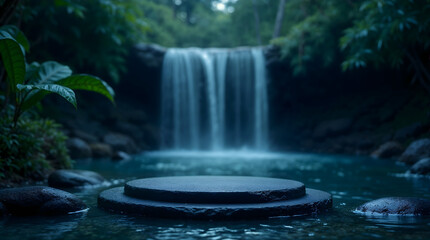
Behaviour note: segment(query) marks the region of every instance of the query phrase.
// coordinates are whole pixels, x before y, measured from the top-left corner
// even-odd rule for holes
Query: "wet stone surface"
[[[125,186],[106,190],[99,195],[98,202],[99,207],[109,211],[151,217],[175,218],[212,219],[230,219],[263,218],[279,216],[310,215],[331,208],[332,204],[331,194],[313,189],[306,189],[302,183],[290,180],[271,178],[245,177],[205,176],[195,176],[193,177],[178,177],[152,178],[130,181]]]
[[[83,202],[73,194],[60,190],[48,187],[38,186],[28,187],[13,188],[0,190],[0,202],[4,207],[3,211],[8,214],[15,215],[60,215],[83,210],[87,208]]]
[[[305,195],[305,188],[304,184],[296,181],[272,178],[250,177],[220,176],[195,176],[191,177],[174,177],[150,178],[131,181],[125,184],[124,190],[126,195],[132,197],[149,200],[183,203],[258,203],[287,200],[301,197]]]
[[[101,175],[97,173],[92,171],[82,170],[57,170],[50,174],[48,179],[48,183],[50,187],[62,189],[73,188],[78,187],[95,185],[103,183],[105,180]]]
[[[382,198],[368,202],[358,207],[355,211],[355,213],[364,214],[371,214],[394,215],[405,215],[426,216],[430,215],[430,200],[418,198],[406,197],[388,197],[386,198]]]

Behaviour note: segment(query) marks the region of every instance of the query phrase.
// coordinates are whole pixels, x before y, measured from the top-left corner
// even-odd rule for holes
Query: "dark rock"
[[[95,136],[86,132],[79,130],[74,130],[73,129],[72,136],[83,140],[88,143],[95,143],[99,141],[99,139]]]
[[[430,174],[430,158],[425,158],[423,159],[422,159],[417,162],[409,169],[409,173],[415,174],[426,175]]]
[[[165,52],[166,54],[166,49],[156,44],[138,44],[134,46],[134,51],[133,51],[142,63],[145,63],[146,66],[156,68],[161,67],[164,57]]]
[[[92,156],[95,158],[111,158],[113,154],[112,148],[110,145],[102,143],[92,143],[94,144],[90,144],[90,147],[92,152]]]
[[[407,139],[410,138],[417,137],[423,131],[424,127],[425,126],[421,123],[417,122],[405,127],[398,130],[396,132],[394,136],[394,139],[398,141],[402,141]]]
[[[430,139],[426,138],[424,139],[416,140],[410,144],[400,157],[399,161],[411,165],[415,163],[419,160],[425,158],[430,157]]]
[[[68,149],[71,157],[73,159],[90,158],[92,155],[90,146],[84,141],[82,139],[76,138],[69,138],[66,144]]]
[[[263,50],[266,62],[266,66],[267,66],[270,68],[275,65],[280,65],[282,61],[281,62],[282,58],[281,48],[277,47],[279,46],[270,45],[265,47],[264,48]]]
[[[102,176],[97,173],[91,171],[79,170],[58,170],[49,175],[48,182],[49,186],[62,189],[66,188],[70,188],[91,185],[95,185],[103,183],[106,180]]]
[[[397,215],[430,215],[430,200],[417,198],[397,197],[388,197],[371,201],[364,204],[358,207],[355,212],[357,213],[370,214]]]
[[[248,177],[214,177],[197,176],[195,177],[178,177],[145,179],[129,182],[125,189],[121,187],[111,189],[104,191],[99,195],[98,202],[99,207],[114,212],[147,216],[152,217],[179,218],[208,219],[237,219],[264,218],[278,216],[287,216],[315,214],[332,207],[331,195],[322,191],[307,189],[304,195],[304,185],[298,182],[281,179],[268,179]]]
[[[351,127],[353,122],[352,119],[346,118],[341,118],[343,119],[339,119],[327,121],[320,123],[315,129],[313,134],[315,138],[320,139],[321,138],[334,136],[342,134],[349,130]]]
[[[151,149],[158,149],[160,145],[160,135],[158,130],[154,125],[148,124],[143,127],[144,137],[144,143]]]
[[[0,201],[4,206],[9,214],[16,215],[60,215],[83,210],[87,208],[83,202],[74,195],[64,191],[48,187],[36,186],[34,187],[29,187],[13,188],[0,190]]]
[[[104,143],[111,145],[113,150],[116,151],[123,151],[129,153],[135,153],[137,152],[137,148],[135,143],[134,140],[127,136],[122,134],[116,133],[110,133],[106,135],[105,135],[103,139]]]
[[[134,180],[127,183],[124,188],[124,194],[131,197],[142,199],[167,202],[186,203],[259,203],[294,199],[302,197],[306,194],[304,184],[299,182],[290,180],[273,178],[253,177],[219,176],[194,176],[190,177],[163,177]]]
[[[117,122],[114,128],[114,130],[118,132],[127,136],[130,136],[140,147],[144,141],[144,132],[141,127],[137,126],[137,125],[126,122],[120,121],[122,122]]]
[[[120,151],[116,152],[115,152],[112,158],[114,160],[119,160],[117,161],[126,160],[132,159],[130,158],[132,157],[128,154],[124,152]]]
[[[391,141],[383,144],[376,150],[370,155],[374,158],[391,158],[399,156],[403,151],[404,150],[401,144],[397,142],[393,141]]]
[[[144,124],[148,122],[148,117],[144,111],[138,110],[132,109],[134,110],[130,110],[125,113],[122,114],[122,115],[125,119],[127,121],[134,124],[140,125]]]
[[[2,216],[6,214],[6,209],[4,205],[0,202],[0,216]]]

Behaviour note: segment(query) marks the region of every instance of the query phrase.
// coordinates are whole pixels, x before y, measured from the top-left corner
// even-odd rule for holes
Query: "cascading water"
[[[250,148],[257,150],[266,150],[268,146],[268,108],[266,72],[264,55],[261,48],[213,49],[200,49],[196,48],[182,49],[173,48],[168,50],[164,58],[162,78],[162,114],[161,118],[162,144],[163,149],[200,150],[222,150],[227,149]]]

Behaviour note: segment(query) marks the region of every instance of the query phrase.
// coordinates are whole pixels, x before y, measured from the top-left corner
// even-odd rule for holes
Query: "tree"
[[[369,0],[362,3],[360,10],[360,14],[352,27],[346,29],[343,36],[340,41],[341,48],[346,52],[347,57],[343,64],[344,70],[348,69],[364,67],[370,64],[379,65],[386,64],[390,64],[394,67],[400,67],[406,64],[412,67],[414,75],[412,82],[418,80],[430,93],[430,67],[429,63],[430,29],[430,1],[424,0]]]
[[[278,10],[276,18],[275,26],[272,38],[274,39],[279,37],[281,29],[284,16],[285,10],[285,6],[286,0],[280,0],[279,3]]]
[[[125,72],[125,60],[130,46],[140,40],[148,29],[141,9],[139,0],[124,1],[120,0],[95,0],[91,1],[77,0],[42,0],[38,1],[26,0],[4,0],[0,8],[6,7],[13,2],[19,2],[8,22],[19,27],[28,37],[32,45],[32,54],[29,59],[56,59],[70,66],[75,70],[93,73],[115,82],[119,81],[121,73]],[[60,52],[56,49],[64,49]]]
[[[253,0],[254,17],[255,23],[256,39],[257,39],[258,45],[262,45],[261,35],[260,28],[260,19],[259,15],[258,8],[256,1],[257,0]]]
[[[285,9],[289,14],[284,16],[285,35],[271,41],[273,45],[280,46],[283,58],[290,64],[294,75],[301,75],[306,74],[312,70],[317,71],[323,68],[340,65],[341,61],[340,50],[338,45],[339,39],[342,35],[344,29],[350,26],[355,16],[355,12],[356,6],[344,0],[328,0],[324,1],[308,0],[290,0],[286,2]]]

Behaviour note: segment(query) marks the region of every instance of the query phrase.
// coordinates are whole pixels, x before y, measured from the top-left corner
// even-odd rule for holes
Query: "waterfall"
[[[163,149],[190,150],[222,150],[227,149],[250,148],[257,150],[266,150],[268,146],[268,104],[265,59],[261,48],[213,49],[203,49],[195,48],[181,49],[173,48],[168,50],[164,58],[162,74],[161,98],[161,141]]]

